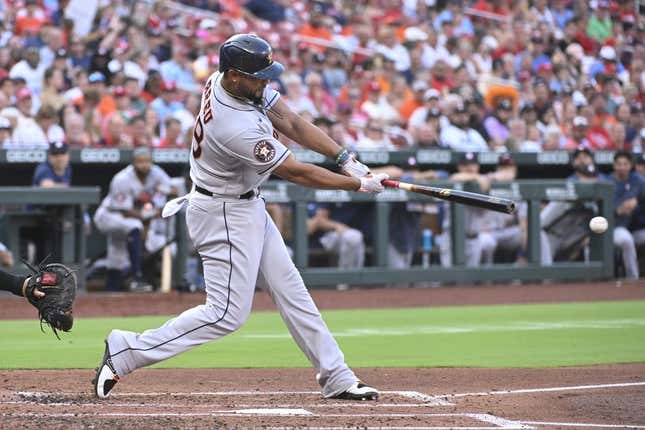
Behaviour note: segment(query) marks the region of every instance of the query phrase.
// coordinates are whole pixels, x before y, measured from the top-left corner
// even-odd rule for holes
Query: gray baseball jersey
[[[202,100],[203,109],[196,122],[190,160],[192,181],[197,185],[219,195],[226,196],[238,196],[256,188],[269,177],[272,171],[286,159],[290,151],[279,141],[275,138],[273,126],[265,113],[278,101],[280,94],[276,91],[267,87],[264,92],[265,103],[262,110],[231,96],[220,84],[222,74],[216,73],[208,81]]]
[[[273,127],[265,111],[278,101],[279,94],[270,88],[265,90],[263,107],[256,107],[230,96],[221,86],[221,74],[215,73],[204,88],[201,110],[196,121],[191,151],[191,177],[196,186],[205,189],[207,194],[195,191],[186,198],[179,199],[184,205],[187,199],[186,220],[190,238],[202,258],[207,297],[206,304],[190,309],[158,328],[139,333],[114,329],[107,338],[113,365],[120,376],[222,337],[238,329],[247,319],[251,310],[256,284],[268,290],[293,338],[314,367],[324,396],[332,397],[345,391],[358,380],[345,362],[343,354],[323,320],[291,258],[279,231],[266,211],[263,199],[243,194],[258,187],[288,156],[289,152],[273,135]],[[180,207],[176,203],[174,213]]]
[[[125,216],[119,211],[135,209],[136,202],[150,201],[156,207],[162,206],[165,201],[165,197],[156,191],[159,186],[169,184],[170,178],[160,166],[153,165],[143,184],[137,177],[133,166],[129,165],[117,173],[111,181],[108,195],[103,199],[94,216],[94,221],[98,230],[108,235],[107,252],[108,267],[121,269],[129,264],[126,242],[126,237],[129,232],[135,229],[143,230],[143,222],[139,219]]]

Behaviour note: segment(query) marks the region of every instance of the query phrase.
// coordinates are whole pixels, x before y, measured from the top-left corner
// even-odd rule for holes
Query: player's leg
[[[271,219],[267,216],[268,221],[265,234],[264,248],[260,264],[260,273],[266,286],[293,338],[315,368],[318,374],[318,380],[323,389],[323,396],[328,397],[333,397],[344,392],[351,386],[356,383],[357,378],[345,362],[343,354],[322,318],[301,277],[293,262],[289,257],[283,239]]]
[[[613,238],[614,246],[618,247],[621,251],[624,267],[625,265],[625,274],[628,279],[639,279],[639,270],[635,244],[633,236],[625,227],[619,226],[614,229]]]
[[[251,309],[262,246],[260,241],[264,234],[265,217],[262,202],[232,202],[199,197],[190,200],[186,218],[190,236],[203,261],[207,295],[206,304],[190,309],[156,329],[147,330],[141,334],[129,331],[113,330],[107,339],[111,362],[115,373],[122,376],[140,368],[166,359],[197,346],[224,336],[238,329],[247,319]]]

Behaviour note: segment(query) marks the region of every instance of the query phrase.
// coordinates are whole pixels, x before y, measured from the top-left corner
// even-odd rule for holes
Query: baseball
[[[603,233],[607,230],[608,226],[608,223],[606,218],[599,216],[592,218],[589,223],[589,226],[592,231],[596,233]]]

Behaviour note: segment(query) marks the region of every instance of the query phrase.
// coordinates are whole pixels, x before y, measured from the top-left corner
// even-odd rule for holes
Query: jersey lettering
[[[192,152],[194,158],[197,159],[200,157],[202,152],[201,143],[204,137],[204,131],[200,116],[198,114],[195,124],[193,134],[193,139],[194,137]]]

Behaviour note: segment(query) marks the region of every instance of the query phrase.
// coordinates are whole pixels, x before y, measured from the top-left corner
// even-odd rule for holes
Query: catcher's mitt
[[[28,265],[34,273],[29,280],[25,292],[25,296],[30,303],[38,309],[41,326],[41,331],[43,321],[51,327],[56,337],[60,339],[56,330],[68,331],[72,329],[73,323],[72,305],[75,298],[77,281],[75,273],[63,264],[52,263],[47,265],[41,264],[38,268]],[[36,289],[44,293],[44,297],[37,297],[34,293]]]

